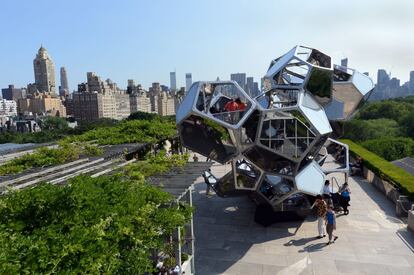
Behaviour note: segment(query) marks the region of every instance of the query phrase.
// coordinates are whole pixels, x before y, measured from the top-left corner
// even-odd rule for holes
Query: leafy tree
[[[384,138],[369,140],[362,142],[362,146],[368,150],[376,154],[389,161],[391,161],[399,159],[410,156],[410,157],[414,157],[414,142],[411,138],[399,137],[384,137]]]
[[[414,108],[411,112],[403,117],[402,116],[401,123],[401,128],[402,126],[407,136],[414,138]]]
[[[384,118],[390,119],[398,121],[412,110],[413,110],[414,106],[413,104],[407,102],[385,101],[371,103],[367,105],[360,111],[359,115],[359,119],[368,120]]]
[[[48,116],[50,117],[47,117],[42,121],[41,126],[42,130],[53,130],[60,129],[58,130],[68,129],[69,127],[67,121],[63,118],[58,117],[54,117]]]
[[[139,111],[137,112],[131,113],[128,118],[128,120],[153,120],[159,118],[159,116],[157,114],[144,112]]]
[[[393,120],[389,119],[385,119],[381,118],[382,119],[362,120],[356,119],[348,122],[344,124],[345,133],[343,138],[348,138],[355,141],[362,141],[384,137],[397,137],[401,136],[402,132],[397,122]]]
[[[103,274],[142,274],[153,271],[154,264],[151,257],[155,251],[168,251],[171,246],[166,240],[170,239],[173,230],[189,221],[192,209],[185,205],[175,205],[170,195],[155,187],[148,185],[142,178],[133,178],[124,173],[124,175],[102,176],[95,178],[81,176],[73,179],[65,186],[42,184],[36,187],[8,193],[0,198],[0,270],[2,274],[40,273],[73,274],[86,273]],[[162,156],[148,161],[164,166],[170,166],[178,159]]]

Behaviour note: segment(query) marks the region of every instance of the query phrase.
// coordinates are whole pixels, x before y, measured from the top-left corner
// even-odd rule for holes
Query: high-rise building
[[[383,69],[379,69],[377,75],[377,83],[378,85],[387,84],[390,80],[390,78],[386,71]]]
[[[126,92],[119,89],[116,84],[109,79],[102,81],[99,76],[92,72],[87,72],[87,83],[78,84],[78,91],[73,94],[73,112],[76,119],[91,121],[102,118],[123,119],[130,115],[130,100],[129,96]]]
[[[8,88],[6,88],[2,89],[2,98],[8,100],[13,100],[17,102],[17,101],[25,96],[23,90],[24,89],[18,89],[13,86],[15,85],[9,85]]]
[[[246,91],[249,95],[254,96],[254,78],[252,77],[247,77],[246,80]]]
[[[410,89],[414,90],[414,71],[410,71],[409,85]]]
[[[254,82],[254,94],[253,92],[254,96],[260,95],[259,94],[260,91],[259,90],[258,82]]]
[[[61,84],[59,88],[59,95],[65,97],[69,95],[69,89],[67,75],[65,67],[61,67],[60,70],[60,82]]]
[[[157,106],[158,108],[158,115],[163,116],[174,115],[175,113],[175,99],[174,97],[169,95],[165,92],[163,92],[159,95],[158,100]]]
[[[170,72],[170,89],[171,91],[175,91],[177,90],[176,79],[176,72]]]
[[[187,92],[190,88],[192,84],[192,75],[191,73],[187,73],[185,74],[186,84],[186,90]]]
[[[57,95],[56,94],[55,73],[55,69],[54,64],[52,60],[43,46],[42,45],[39,49],[35,59],[33,61],[34,68],[35,82],[36,87],[39,92],[45,92],[49,93],[53,96]]]
[[[348,58],[343,58],[345,59],[341,59],[341,66],[344,67],[348,67]]]
[[[230,79],[237,82],[242,89],[246,90],[246,73],[233,73],[235,74],[231,74]]]

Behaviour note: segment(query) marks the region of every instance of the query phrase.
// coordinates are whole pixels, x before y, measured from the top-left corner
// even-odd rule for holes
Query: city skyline
[[[31,63],[38,48],[43,44],[54,61],[56,68],[65,67],[72,90],[80,83],[84,82],[86,72],[93,71],[114,81],[125,87],[128,79],[133,79],[147,88],[155,81],[165,84],[169,84],[169,72],[177,71],[177,87],[185,86],[185,73],[192,72],[193,81],[202,80],[229,79],[232,72],[244,72],[258,81],[265,73],[262,67],[267,67],[268,60],[276,58],[278,53],[288,50],[297,44],[319,48],[333,57],[333,61],[338,64],[343,57],[349,58],[349,66],[369,72],[375,82],[377,69],[385,69],[404,83],[409,79],[409,72],[414,69],[414,56],[411,49],[414,45],[414,39],[409,35],[414,26],[414,20],[410,14],[414,7],[414,3],[407,1],[377,1],[375,7],[368,3],[350,1],[334,3],[324,0],[301,3],[301,9],[294,9],[298,1],[288,3],[269,1],[258,1],[253,4],[247,1],[205,1],[197,2],[181,1],[172,3],[157,1],[149,3],[137,3],[133,1],[114,3],[107,1],[93,2],[74,1],[67,3],[43,0],[35,3],[20,1],[1,3],[4,14],[0,19],[0,30],[9,43],[0,43],[1,62],[0,87],[7,87],[10,83],[20,88],[34,82]],[[69,15],[81,10],[88,15],[88,20],[75,20]],[[38,15],[36,20],[24,15],[29,12]],[[280,23],[289,25],[287,29],[275,28]],[[209,20],[213,16],[223,20]],[[287,12],[290,8],[294,13]]]

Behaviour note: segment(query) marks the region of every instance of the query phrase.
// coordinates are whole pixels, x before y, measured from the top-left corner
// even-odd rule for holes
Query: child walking
[[[328,245],[334,242],[338,239],[338,236],[333,235],[333,231],[336,230],[336,219],[335,214],[333,209],[333,205],[330,204],[328,207],[328,210],[326,214],[326,229],[329,239],[328,243],[326,244]],[[332,240],[333,237],[333,242]]]

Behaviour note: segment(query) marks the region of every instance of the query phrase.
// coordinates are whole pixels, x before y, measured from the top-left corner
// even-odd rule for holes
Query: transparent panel
[[[270,201],[274,201],[279,199],[283,196],[290,192],[294,189],[294,185],[292,181],[288,179],[275,175],[265,175],[265,176],[259,188],[259,192],[264,196]]]
[[[279,88],[281,89],[273,89],[269,91],[268,91],[261,95],[256,99],[260,104],[264,109],[282,108],[296,106],[297,104],[299,91],[294,89],[285,89]]]
[[[332,75],[333,75],[332,71],[328,70],[322,70],[317,68],[313,68],[310,77],[306,86],[306,90],[312,94],[315,98],[317,102],[323,106],[327,104],[331,100],[332,96],[332,85],[333,79]]]
[[[304,152],[313,141],[315,136],[302,122],[295,118],[287,118],[289,119],[281,118],[283,119],[264,120],[260,136],[260,143],[270,149],[282,155],[295,159],[299,159]]]
[[[208,97],[205,101],[209,103],[209,111],[212,116],[222,121],[231,125],[235,125],[239,123],[239,122],[252,107],[252,103],[249,99],[247,95],[238,88],[235,84],[231,83],[210,83],[207,90],[212,96]]]
[[[292,161],[287,159],[284,157],[260,147],[256,146],[248,149],[245,155],[249,160],[262,169],[268,172],[284,175],[292,175],[296,165],[296,163]]]
[[[307,166],[301,170],[295,178],[296,188],[302,192],[313,195],[321,194],[324,185],[325,179],[325,175],[322,171],[317,163],[314,161]]]
[[[235,161],[236,173],[236,182],[237,188],[241,188],[254,189],[256,184],[260,178],[261,173],[259,169],[258,169],[251,163],[247,160],[243,159]]]
[[[194,115],[193,115],[183,121],[179,126],[180,135],[184,146],[189,148],[194,151],[219,162],[224,163],[230,160],[238,152],[231,141],[228,130],[214,122]]]

